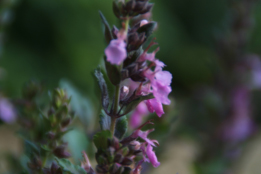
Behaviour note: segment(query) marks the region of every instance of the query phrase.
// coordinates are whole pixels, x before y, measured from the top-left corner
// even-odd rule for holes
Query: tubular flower
[[[154,151],[153,152],[153,147],[149,144],[148,144],[146,149],[146,153],[148,158],[150,162],[153,166],[154,167],[156,168],[157,167],[160,165],[160,161],[159,163],[156,155]]]
[[[127,57],[126,45],[125,41],[126,37],[126,33],[123,31],[119,31],[117,35],[118,38],[116,39],[111,40],[109,45],[108,46],[105,50],[105,54],[107,57],[107,61],[111,63],[112,64],[120,65]]]

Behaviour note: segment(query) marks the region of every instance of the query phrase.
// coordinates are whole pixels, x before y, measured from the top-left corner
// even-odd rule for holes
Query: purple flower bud
[[[82,151],[83,156],[84,160],[85,161],[81,161],[81,166],[87,173],[91,171],[93,171],[93,169],[91,167],[90,161],[85,151]]]
[[[0,98],[0,119],[7,123],[13,123],[16,119],[16,112],[13,106],[8,100],[4,98]]]
[[[108,46],[105,50],[105,54],[107,57],[107,61],[111,63],[112,64],[120,65],[127,57],[126,45],[125,41],[126,37],[126,33],[124,31],[120,31],[117,36],[119,38],[112,40]]]

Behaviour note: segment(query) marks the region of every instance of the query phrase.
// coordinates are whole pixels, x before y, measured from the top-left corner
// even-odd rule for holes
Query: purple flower
[[[141,102],[133,112],[130,117],[130,125],[132,128],[136,128],[141,124],[142,120],[143,117],[148,115],[149,113],[147,108],[144,102]]]
[[[156,155],[154,151],[153,152],[153,147],[149,144],[148,144],[146,149],[146,153],[148,158],[150,162],[153,166],[154,167],[156,168],[157,167],[160,165],[160,161],[159,163]]]
[[[13,106],[8,100],[4,98],[0,98],[0,119],[7,123],[13,123],[16,119],[16,114],[15,110]]]
[[[154,72],[150,69],[146,69],[143,73],[144,76],[149,79],[151,87],[147,88],[146,87],[147,91],[142,91],[146,93],[152,92],[155,98],[156,99],[147,100],[146,103],[149,111],[152,112],[156,112],[156,113],[159,117],[164,113],[163,109],[162,104],[168,105],[172,102],[167,98],[169,94],[172,90],[170,86],[172,80],[172,76],[170,72],[166,71],[162,71],[162,69],[165,65],[164,63],[155,58],[155,57],[156,52],[160,49],[156,49],[154,52],[150,53],[144,53],[140,56],[139,61],[150,61],[155,67]]]
[[[107,61],[108,61],[112,64],[120,65],[127,57],[126,44],[125,42],[126,36],[125,32],[122,32],[120,31],[117,36],[119,38],[112,40],[108,46],[105,50],[105,54],[107,57]]]
[[[232,114],[230,118],[222,125],[222,133],[223,139],[232,143],[236,143],[244,140],[250,136],[253,133],[254,129],[254,125],[253,121],[251,117],[250,108],[250,92],[248,88],[242,86],[235,89],[234,90],[232,96]]]
[[[156,113],[160,118],[164,113],[164,112],[162,104],[155,98],[153,99],[147,100],[145,101],[148,109],[151,113],[156,112]]]

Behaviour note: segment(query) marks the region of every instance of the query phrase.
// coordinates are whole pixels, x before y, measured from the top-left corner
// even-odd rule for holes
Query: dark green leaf
[[[120,16],[120,12],[118,4],[114,1],[113,2],[113,11],[115,16],[119,18]]]
[[[40,151],[38,147],[35,143],[31,142],[32,141],[25,140],[25,151],[26,155],[28,155],[30,157],[34,156],[34,154],[35,154],[39,155],[40,153]]]
[[[150,95],[142,96],[132,101],[128,104],[127,105],[125,109],[123,114],[120,115],[125,115],[127,114],[136,108],[139,103],[145,100],[151,99],[154,98],[153,94],[148,94]]]
[[[125,134],[127,131],[128,125],[128,121],[126,116],[122,117],[118,119],[117,120],[115,130],[115,134],[114,134],[118,139],[122,139]]]
[[[97,149],[106,149],[108,145],[108,138],[111,138],[111,132],[109,130],[105,130],[100,132],[99,132],[94,135],[93,141]]]
[[[105,28],[104,31],[105,39],[108,45],[110,42],[113,38],[110,27],[106,19],[100,10],[99,13]]]
[[[95,75],[98,81],[100,89],[101,89],[102,97],[102,105],[104,109],[105,110],[107,111],[109,104],[109,96],[106,82],[105,81],[102,73],[99,68],[95,70]]]
[[[117,85],[119,84],[121,79],[121,75],[119,70],[117,66],[115,65],[113,65],[107,61],[106,60],[106,56],[104,56],[104,60],[107,73],[108,76],[112,84],[116,86]]]
[[[69,160],[65,159],[61,159],[55,158],[55,159],[60,167],[64,170],[63,171],[69,174],[87,174],[87,173],[84,169],[77,165],[72,164]]]
[[[152,33],[157,26],[157,23],[155,22],[151,22],[149,23],[145,25],[144,25],[137,30],[138,33],[143,33],[144,31],[147,39]]]

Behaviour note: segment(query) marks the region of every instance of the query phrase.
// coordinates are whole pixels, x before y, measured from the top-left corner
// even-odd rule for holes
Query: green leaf
[[[128,121],[126,116],[124,116],[118,119],[117,120],[116,124],[115,131],[114,135],[119,139],[122,139],[125,134],[127,131],[128,125]]]
[[[148,94],[150,95],[142,96],[132,101],[128,104],[127,105],[122,115],[126,115],[127,114],[136,108],[139,103],[145,100],[151,99],[154,98],[153,94]]]
[[[41,145],[41,149],[42,149],[48,152],[52,151],[52,149],[51,149],[46,145]]]
[[[144,25],[137,30],[138,33],[143,33],[144,31],[147,39],[152,33],[157,26],[157,23],[155,22],[151,22],[149,23],[145,25]]]
[[[107,61],[106,60],[106,56],[104,56],[105,65],[107,73],[108,76],[112,84],[116,86],[117,85],[120,83],[121,79],[121,75],[119,70],[117,66],[115,65],[113,65]]]
[[[115,16],[119,18],[121,16],[120,11],[118,4],[114,1],[113,2],[113,11]]]
[[[107,44],[111,43],[110,42],[113,38],[110,27],[106,19],[100,10],[99,13],[105,28],[104,31],[105,39]]]
[[[40,150],[36,144],[28,140],[25,140],[24,144],[25,142],[25,151],[26,155],[28,155],[30,157],[34,156],[35,154],[39,155],[40,154]]]
[[[112,137],[111,134],[112,133],[108,130],[104,130],[104,131],[99,132],[94,135],[93,141],[97,149],[106,149],[108,147],[108,143],[107,139]]]
[[[98,81],[100,89],[101,89],[102,97],[102,105],[104,109],[105,110],[107,111],[109,104],[109,96],[106,82],[105,81],[102,73],[100,69],[99,68],[95,70],[95,75]]]
[[[106,115],[108,114],[104,113],[103,109],[99,116],[99,121],[101,129],[102,130],[109,130],[110,129],[110,125],[111,121],[110,117]]]
[[[55,159],[60,167],[64,170],[63,171],[69,174],[87,174],[87,173],[84,169],[77,165],[72,164],[69,160],[65,159],[61,159],[55,158]]]

